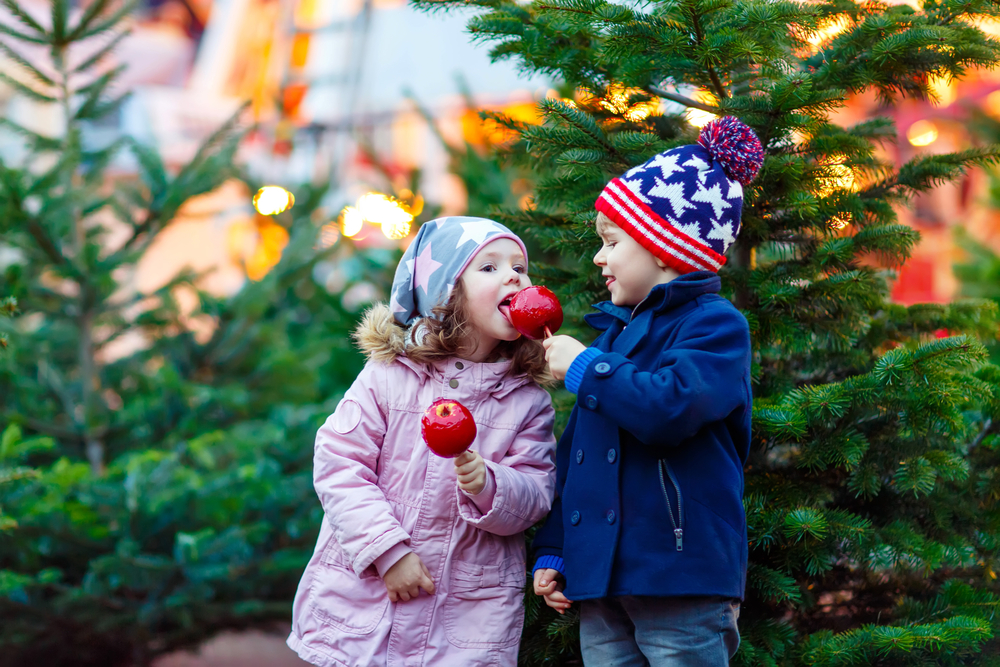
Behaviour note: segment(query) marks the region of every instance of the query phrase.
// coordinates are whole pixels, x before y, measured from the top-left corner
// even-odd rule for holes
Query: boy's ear
[[[668,268],[668,265],[664,262],[658,257],[654,256],[654,259],[658,267],[662,269]]]

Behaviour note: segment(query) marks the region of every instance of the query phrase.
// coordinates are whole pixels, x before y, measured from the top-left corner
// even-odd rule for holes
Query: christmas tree
[[[12,260],[0,273],[0,294],[15,296],[22,315],[0,323],[11,343],[0,360],[0,472],[4,529],[0,548],[0,665],[147,665],[159,654],[194,645],[219,631],[287,619],[298,580],[314,546],[323,515],[312,488],[312,444],[316,432],[364,363],[348,339],[358,315],[315,283],[316,266],[348,241],[330,245],[311,218],[327,188],[301,186],[292,210],[251,223],[265,242],[268,235],[288,241],[272,266],[255,265],[252,279],[230,297],[205,292],[199,275],[186,269],[150,295],[135,291],[134,268],[188,200],[234,178],[251,181],[232,161],[243,130],[237,117],[210,137],[187,165],[171,169],[152,148],[123,137],[102,144],[92,129],[124,100],[107,60],[124,31],[130,6],[98,0],[81,9],[64,0],[52,0],[48,16],[30,13],[14,0],[2,0],[12,19],[0,27],[0,48],[14,65],[0,75],[18,94],[58,110],[64,126],[49,136],[1,119],[2,131],[16,133],[24,142],[23,158],[0,160],[0,236]],[[351,281],[387,282],[395,263],[391,251],[378,257],[356,252],[350,259]],[[126,352],[108,353],[113,343],[134,340]],[[123,155],[139,174],[122,173]],[[181,304],[185,289],[194,306]]]
[[[905,262],[919,235],[895,217],[911,196],[979,166],[996,163],[1000,150],[994,146],[894,162],[885,147],[898,139],[892,119],[875,116],[848,127],[835,122],[848,97],[873,93],[884,106],[902,97],[933,98],[933,83],[997,64],[1000,46],[976,27],[998,13],[995,5],[977,0],[928,0],[921,7],[845,0],[803,4],[752,0],[652,0],[642,3],[612,3],[599,0],[467,0],[422,2],[426,8],[478,7],[467,27],[475,39],[489,44],[491,58],[511,60],[526,73],[550,75],[560,96],[539,102],[544,122],[531,126],[493,115],[518,133],[535,175],[534,207],[497,212],[504,221],[563,257],[544,271],[577,322],[590,303],[605,299],[590,259],[596,250],[594,201],[607,181],[665,149],[696,141],[699,117],[737,116],[755,129],[767,153],[761,173],[745,193],[742,230],[722,272],[725,293],[747,316],[753,337],[754,445],[745,473],[750,559],[737,665],[1000,665],[991,641],[996,631],[1000,461],[994,429],[1000,371],[987,363],[981,339],[995,336],[995,304],[984,300],[906,307],[887,301],[892,269]],[[557,617],[527,595],[528,621],[521,651],[521,664],[571,664],[578,660],[573,617]]]

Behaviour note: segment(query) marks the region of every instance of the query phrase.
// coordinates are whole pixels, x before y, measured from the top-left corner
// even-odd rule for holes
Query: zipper
[[[676,551],[680,552],[683,551],[683,508],[682,497],[679,485],[672,471],[667,464],[665,459],[659,459],[659,474],[661,486],[667,506],[670,519],[674,529]],[[676,492],[678,508],[677,519],[675,520],[672,506],[667,489],[664,474],[665,471],[670,480]]]

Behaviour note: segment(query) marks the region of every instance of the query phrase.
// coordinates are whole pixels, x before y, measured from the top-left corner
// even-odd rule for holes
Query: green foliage
[[[997,6],[984,0],[933,0],[918,10],[902,5],[842,0],[814,3],[749,0],[659,0],[626,4],[595,0],[418,0],[417,4],[437,11],[453,5],[480,9],[467,25],[474,39],[489,45],[492,59],[512,61],[527,73],[551,75],[564,98],[540,102],[541,124],[512,124],[522,140],[513,148],[535,172],[534,210],[497,210],[502,220],[562,258],[541,273],[559,291],[572,322],[604,294],[590,259],[597,248],[593,203],[606,182],[661,150],[696,141],[696,132],[681,113],[691,109],[738,116],[756,130],[765,148],[764,168],[745,192],[742,230],[722,272],[724,292],[746,315],[753,337],[754,436],[745,479],[750,548],[747,595],[740,620],[742,640],[738,665],[979,665],[999,662],[991,640],[996,632],[1000,468],[992,428],[997,416],[1000,370],[988,364],[982,341],[995,338],[997,310],[990,291],[954,304],[903,306],[888,302],[890,270],[906,261],[919,235],[898,222],[895,210],[914,194],[998,160],[1000,147],[993,145],[945,155],[919,156],[899,166],[881,148],[897,140],[892,119],[877,117],[843,128],[832,117],[850,95],[874,92],[882,103],[931,96],[930,76],[961,77],[970,67],[993,67],[1000,58],[998,43],[975,28],[976,15],[997,16]],[[521,664],[567,664],[577,658],[576,647],[558,632],[569,620],[532,615],[530,600]],[[844,30],[814,47],[808,40],[836,20]]]
[[[37,21],[13,0],[1,0],[16,21],[0,28],[0,47],[16,64],[0,75],[21,94],[62,107],[65,126],[53,136],[40,135],[3,118],[0,130],[20,137],[27,154],[21,161],[0,160],[0,236],[17,258],[0,272],[1,313],[14,316],[14,298],[23,315],[0,319],[0,335],[11,342],[0,359],[0,606],[0,665],[148,665],[157,655],[197,644],[220,630],[287,619],[297,582],[313,548],[322,517],[311,483],[312,445],[315,433],[364,362],[348,339],[358,315],[313,279],[335,255],[347,283],[389,281],[399,253],[354,251],[348,240],[320,251],[312,218],[326,187],[297,187],[295,208],[273,219],[291,236],[279,263],[265,276],[227,297],[205,292],[201,275],[186,269],[149,295],[135,291],[135,268],[187,201],[236,177],[257,188],[232,162],[243,131],[238,114],[207,140],[188,165],[167,166],[154,149],[124,138],[97,146],[86,128],[115,109],[122,99],[102,58],[118,42],[129,6],[100,0],[73,14],[62,0],[51,2],[51,16]],[[66,54],[76,41],[101,34],[108,45],[85,62],[68,64]],[[122,177],[108,166],[127,153],[138,167],[137,177]],[[29,59],[18,55],[25,45],[45,45]]]

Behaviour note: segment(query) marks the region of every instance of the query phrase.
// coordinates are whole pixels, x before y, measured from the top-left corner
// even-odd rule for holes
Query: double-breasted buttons
[[[614,524],[616,520],[616,515],[614,511],[613,510],[609,510],[606,515],[607,521],[610,524]]]
[[[588,395],[585,399],[584,403],[587,408],[591,410],[596,410],[598,406],[598,399],[592,395]]]
[[[462,370],[464,368],[464,364],[460,361],[455,362],[455,366],[458,370]]]
[[[578,464],[581,464],[584,458],[584,452],[582,449],[578,449],[576,453],[576,460]]]
[[[449,386],[454,389],[458,387],[459,383],[457,379],[451,379],[449,382]]]
[[[595,366],[595,370],[596,374],[601,375],[605,375],[609,373],[611,369],[611,365],[605,362],[600,362]]]
[[[579,511],[574,511],[571,515],[570,519],[570,523],[575,526],[579,524],[581,516]]]
[[[612,448],[607,451],[607,461],[612,464],[616,461],[617,457],[616,449]]]

